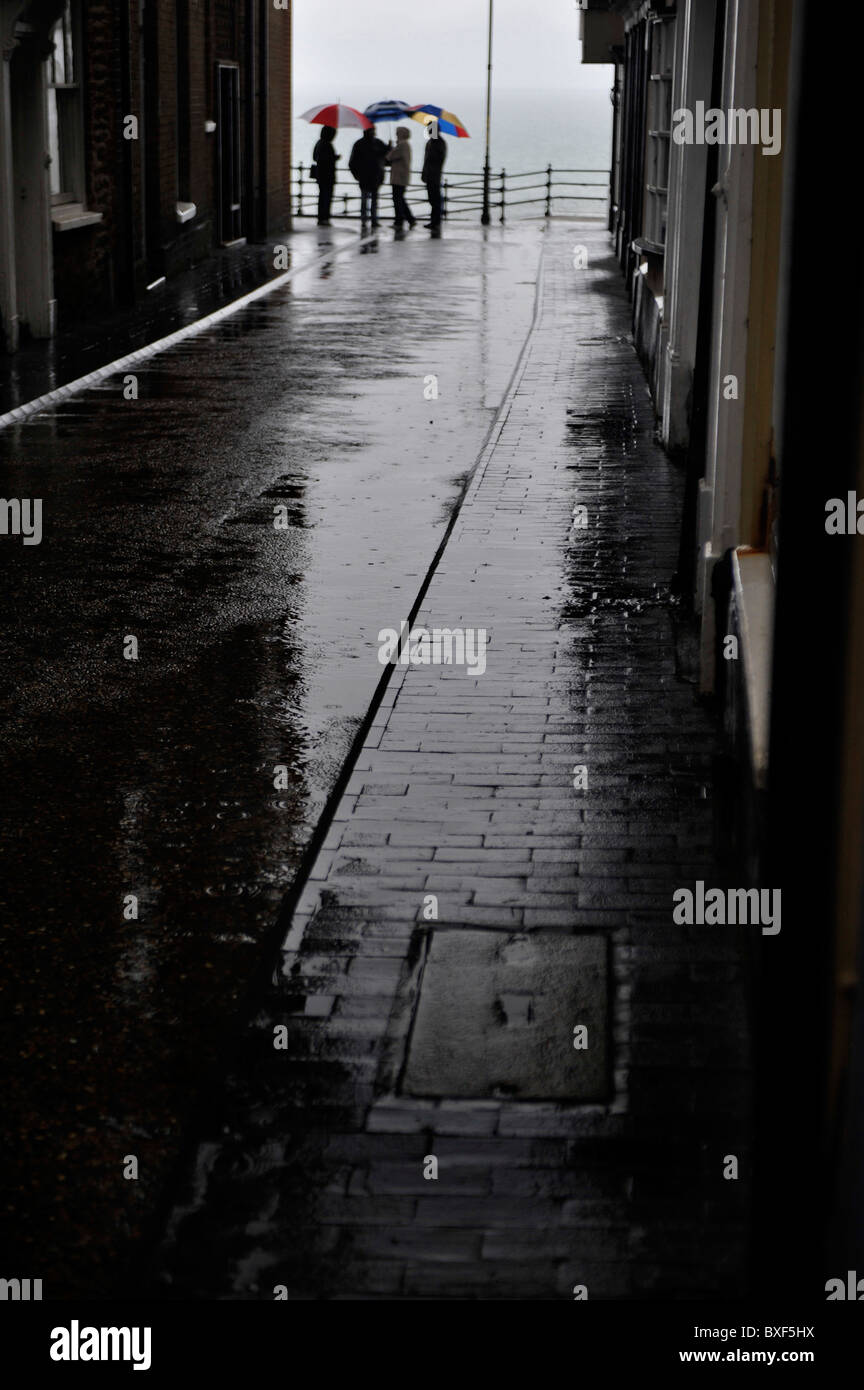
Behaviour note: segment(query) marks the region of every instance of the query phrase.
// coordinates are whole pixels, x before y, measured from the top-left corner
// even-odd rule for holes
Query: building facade
[[[23,333],[40,339],[83,316],[133,302],[153,284],[200,260],[217,248],[281,233],[290,220],[291,100],[291,0],[0,0],[0,326],[6,350],[14,351]]]
[[[676,587],[694,614],[699,637],[699,687],[718,703],[725,745],[718,766],[724,844],[731,882],[782,888],[785,923],[774,941],[751,945],[757,1088],[753,1287],[804,1295],[864,1265],[864,1024],[860,986],[864,916],[864,537],[856,531],[856,500],[864,494],[861,403],[864,356],[860,277],[832,265],[830,195],[834,149],[859,128],[853,86],[838,80],[834,12],[803,0],[581,0],[584,60],[615,64],[615,112],[610,229],[632,300],[634,340],[646,372],[664,445],[687,474]],[[855,53],[864,28],[860,6],[844,9],[843,49]],[[841,532],[828,521],[842,501],[847,520]]]

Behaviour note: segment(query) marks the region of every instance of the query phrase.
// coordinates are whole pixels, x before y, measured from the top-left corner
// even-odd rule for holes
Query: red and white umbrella
[[[373,124],[363,113],[349,106],[337,102],[312,107],[301,115],[300,119],[311,123],[329,126],[336,128],[347,127],[358,127],[362,129],[367,129]]]

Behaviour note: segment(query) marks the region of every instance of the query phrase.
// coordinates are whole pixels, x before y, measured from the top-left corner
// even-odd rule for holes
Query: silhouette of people
[[[386,159],[390,166],[390,181],[394,207],[394,228],[401,229],[406,220],[410,229],[416,225],[416,220],[406,200],[406,191],[411,179],[411,130],[403,125],[396,128],[397,146],[388,148]]]
[[[443,166],[446,159],[447,149],[446,143],[438,130],[438,122],[433,120],[427,128],[427,140],[421,177],[427,188],[427,196],[431,207],[430,221],[425,225],[434,232],[440,230],[442,207],[441,182]]]
[[[374,126],[364,130],[360,139],[356,141],[352,149],[349,161],[349,170],[357,181],[361,191],[361,223],[366,226],[371,212],[371,224],[373,229],[379,227],[377,202],[379,188],[383,181],[387,147],[376,136]]]
[[[318,226],[329,226],[333,193],[336,179],[336,162],[341,156],[334,150],[333,143],[338,130],[331,126],[323,126],[321,135],[314,148],[313,159],[316,169],[315,176],[318,183]]]

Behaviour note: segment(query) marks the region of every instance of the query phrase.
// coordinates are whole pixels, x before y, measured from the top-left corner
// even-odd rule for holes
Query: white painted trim
[[[711,494],[711,512],[699,539],[709,542],[709,552],[719,557],[740,543],[742,464],[752,237],[753,145],[720,146],[720,169],[713,191],[717,199],[716,251],[705,480]],[[755,106],[758,45],[758,0],[728,0],[724,58],[722,110]],[[713,646],[702,640],[701,689],[712,688]],[[738,397],[727,401],[723,394],[723,380],[730,373],[738,378]],[[703,608],[703,622],[709,609]]]
[[[733,552],[733,575],[747,705],[747,721],[751,763],[755,785],[760,788],[766,785],[768,771],[775,587],[770,556],[765,552],[739,547]]]
[[[71,203],[55,204],[51,210],[51,218],[54,228],[58,233],[100,223],[103,219],[103,213],[88,210],[81,203]]]
[[[700,638],[700,675],[699,688],[701,694],[709,695],[715,691],[715,676],[716,611],[711,590],[711,579],[714,566],[721,556],[712,551],[710,540],[700,549],[697,578],[699,602],[699,611],[701,615]]]
[[[691,394],[696,352],[701,276],[705,180],[708,151],[706,146],[681,146],[673,142],[670,150],[669,195],[665,284],[668,301],[668,332],[661,392],[658,396],[662,441],[669,450],[682,451],[689,443]],[[672,108],[693,110],[697,100],[710,94],[714,42],[715,0],[683,0],[678,10]]]

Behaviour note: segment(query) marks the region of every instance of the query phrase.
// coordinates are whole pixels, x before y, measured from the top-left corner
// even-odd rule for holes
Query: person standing
[[[396,229],[401,229],[405,220],[412,229],[416,224],[416,219],[406,201],[406,191],[411,179],[411,131],[403,125],[396,128],[397,141],[395,148],[388,148],[386,159],[390,166],[390,179],[394,208],[394,225]]]
[[[313,157],[315,168],[315,177],[318,183],[318,226],[329,226],[332,200],[336,177],[336,162],[341,156],[334,150],[333,143],[338,130],[331,126],[324,126],[320,137],[314,148]]]
[[[438,130],[438,122],[434,120],[428,125],[428,135],[423,164],[422,181],[426,184],[427,194],[431,209],[430,220],[426,225],[429,229],[436,231],[440,230],[442,207],[441,182],[443,166],[446,159],[447,149],[446,143]]]
[[[365,227],[371,211],[371,224],[374,229],[379,226],[377,205],[378,191],[383,180],[387,147],[375,136],[375,127],[371,126],[363,131],[363,135],[354,144],[349,161],[349,170],[358,182],[361,192],[361,222]]]

